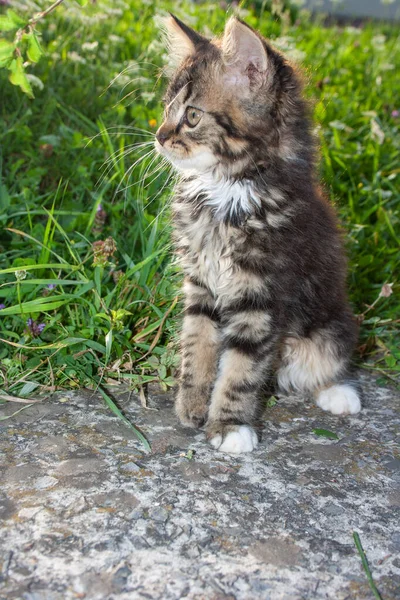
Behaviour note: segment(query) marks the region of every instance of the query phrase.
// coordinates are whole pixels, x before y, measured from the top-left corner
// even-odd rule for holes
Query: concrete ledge
[[[365,408],[360,415],[343,418],[331,417],[299,397],[283,398],[267,412],[263,441],[256,453],[235,459],[215,452],[206,445],[203,432],[192,432],[177,425],[170,396],[153,391],[149,401],[150,411],[142,408],[137,398],[121,393],[119,400],[127,415],[141,427],[152,443],[153,452],[146,455],[130,431],[105,408],[101,399],[86,392],[59,394],[1,423],[0,449],[2,460],[2,483],[0,495],[1,599],[48,600],[133,600],[137,599],[176,600],[181,598],[212,600],[304,599],[367,600],[372,598],[351,533],[358,530],[375,580],[384,600],[400,598],[400,521],[399,402],[394,391],[376,386],[372,378],[364,378]],[[313,428],[324,428],[338,433],[339,441],[315,436]],[[10,403],[1,411],[9,415],[17,408]],[[190,459],[189,448],[196,454]]]

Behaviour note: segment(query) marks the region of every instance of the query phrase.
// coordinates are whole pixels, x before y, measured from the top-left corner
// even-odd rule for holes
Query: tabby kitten
[[[250,452],[256,447],[262,388],[271,372],[275,372],[279,388],[312,394],[321,408],[336,414],[357,413],[362,406],[356,388],[348,379],[349,362],[356,339],[356,326],[346,298],[344,256],[334,214],[317,187],[314,162],[314,144],[307,106],[301,95],[301,85],[292,67],[256,32],[235,17],[229,20],[221,39],[208,40],[171,15],[166,22],[169,50],[171,79],[165,98],[165,119],[156,135],[157,151],[168,159],[180,174],[173,205],[177,249],[185,275],[185,313],[181,340],[182,350],[181,377],[176,403],[177,413],[183,425],[199,427],[206,423],[207,438],[216,449],[230,453]]]

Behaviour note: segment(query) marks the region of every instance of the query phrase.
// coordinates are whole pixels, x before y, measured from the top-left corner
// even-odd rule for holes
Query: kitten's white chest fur
[[[208,173],[201,173],[192,178],[181,182],[181,192],[190,201],[185,205],[181,205],[177,208],[184,218],[185,226],[180,233],[179,245],[189,249],[189,256],[184,257],[184,268],[189,275],[199,279],[211,292],[215,298],[221,298],[228,290],[234,267],[234,262],[232,256],[233,248],[238,232],[224,222],[225,218],[246,214],[250,216],[255,206],[260,206],[260,200],[254,191],[252,184],[249,180],[236,181],[223,178],[217,178]],[[196,200],[201,201],[205,206],[209,206],[211,210],[203,211],[196,217],[193,208],[196,204]]]
[[[210,172],[198,173],[195,178],[184,181],[184,188],[186,192],[190,197],[195,198],[201,194],[205,197],[204,204],[210,206],[213,210],[216,220],[220,221],[227,217],[234,217],[235,215],[244,213],[250,215],[253,211],[254,207],[260,206],[261,202],[254,190],[252,182],[247,179],[239,180],[229,179],[225,177],[219,177]]]
[[[232,271],[232,250],[228,227],[212,218],[211,214],[207,211],[186,225],[183,236],[179,241],[182,246],[189,247],[189,252],[183,259],[184,269],[188,275],[201,281],[216,298],[220,295],[227,284]]]

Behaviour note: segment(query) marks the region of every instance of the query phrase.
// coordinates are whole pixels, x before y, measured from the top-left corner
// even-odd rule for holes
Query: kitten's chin
[[[183,173],[192,172],[203,173],[214,167],[218,164],[218,159],[210,152],[205,150],[201,151],[193,156],[186,158],[181,158],[168,151],[164,146],[161,146],[156,140],[155,146],[158,153],[168,159],[177,170]]]

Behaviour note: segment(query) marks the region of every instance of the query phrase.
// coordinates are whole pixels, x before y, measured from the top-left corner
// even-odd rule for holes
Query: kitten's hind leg
[[[277,373],[277,380],[280,388],[287,391],[311,392],[315,398],[319,407],[334,414],[355,414],[361,410],[361,402],[358,387],[355,383],[347,379],[347,375],[350,352],[350,346],[340,345],[329,330],[318,330],[309,338],[293,337],[286,338],[283,346],[281,363]]]
[[[187,280],[184,289],[186,294],[185,311],[181,336],[181,374],[175,407],[177,415],[183,425],[191,427],[201,427],[207,418],[208,404],[216,374],[219,339],[219,331],[217,317],[214,308],[214,301],[206,289]]]

